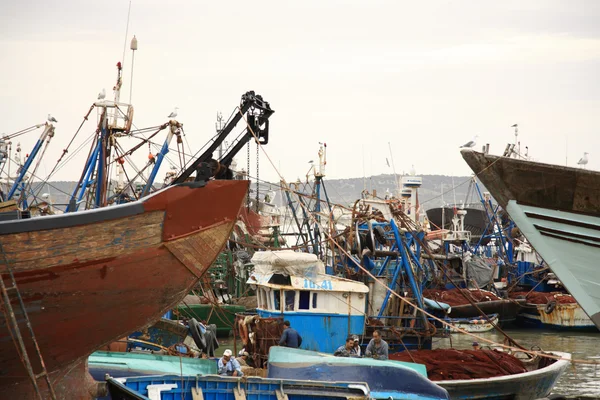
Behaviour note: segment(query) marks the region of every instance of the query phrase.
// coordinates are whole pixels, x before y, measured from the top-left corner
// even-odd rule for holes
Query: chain
[[[250,141],[248,141],[247,146],[247,170],[246,168],[247,179],[250,180],[249,174],[250,164]],[[248,190],[246,201],[246,207],[249,212],[250,206],[250,193]],[[249,188],[250,189],[251,185]]]
[[[256,143],[256,211],[258,214],[259,210],[259,160],[259,150],[260,144],[257,140]]]

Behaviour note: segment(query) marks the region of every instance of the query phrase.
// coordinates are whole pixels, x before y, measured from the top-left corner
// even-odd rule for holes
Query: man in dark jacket
[[[298,332],[294,329],[290,327],[290,321],[284,321],[284,330],[278,345],[287,347],[298,348],[302,345],[302,338]]]

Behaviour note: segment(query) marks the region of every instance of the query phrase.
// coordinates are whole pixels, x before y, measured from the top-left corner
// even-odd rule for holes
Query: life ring
[[[200,324],[195,318],[191,318],[188,323],[189,329],[193,339],[196,345],[200,350],[205,351],[207,347],[206,340],[200,328]]]
[[[544,310],[546,314],[551,314],[554,310],[555,309],[557,304],[556,300],[551,300],[551,301],[547,303],[545,308]]]

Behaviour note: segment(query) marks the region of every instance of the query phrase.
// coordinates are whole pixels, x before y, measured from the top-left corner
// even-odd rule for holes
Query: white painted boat
[[[472,333],[478,333],[487,332],[493,330],[495,325],[499,324],[499,319],[498,314],[490,314],[487,319],[483,317],[463,318],[450,318],[448,322],[455,327],[451,329],[451,333],[460,333],[456,328],[458,328],[464,331]]]
[[[597,264],[600,257],[600,172],[490,155],[469,150],[461,150],[463,157],[495,199],[509,214],[524,235],[580,305],[596,326],[600,328],[600,269]]]
[[[489,400],[496,399],[529,400],[539,399],[547,396],[570,363],[571,354],[559,352],[549,353],[562,358],[547,366],[539,368],[546,358],[538,358],[524,363],[528,371],[520,374],[508,375],[490,378],[465,380],[452,380],[436,381],[435,383],[447,390],[451,399],[466,400],[484,399]]]

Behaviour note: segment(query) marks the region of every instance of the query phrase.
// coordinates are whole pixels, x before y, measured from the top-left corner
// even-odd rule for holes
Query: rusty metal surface
[[[577,212],[594,215],[600,214],[600,172],[581,169],[488,155],[470,150],[462,150],[461,154],[466,162],[500,205],[505,208],[509,200],[513,199],[519,203],[557,210]]]
[[[53,377],[58,397],[62,399],[82,398],[81,384],[72,383],[86,375],[79,374],[77,378],[69,378],[69,384],[61,384],[65,373],[77,367],[90,353],[103,346],[153,322],[183,298],[214,259],[224,244],[229,233],[214,235],[213,229],[230,231],[246,193],[247,181],[233,181],[214,185],[210,181],[205,188],[173,187],[154,196],[145,214],[154,214],[163,208],[171,218],[164,223],[164,229],[179,238],[172,242],[203,240],[212,237],[212,245],[204,248],[202,253],[189,253],[184,263],[161,242],[160,237],[166,235],[158,231],[158,240],[134,240],[136,234],[149,229],[144,223],[128,227],[126,218],[121,226],[105,227],[108,222],[92,224],[86,235],[78,236],[80,246],[73,251],[72,240],[67,247],[61,246],[61,237],[68,241],[72,227],[54,232],[54,241],[48,241],[49,248],[55,250],[50,258],[41,248],[39,257],[27,250],[36,244],[32,237],[19,243],[8,235],[0,236],[1,243],[10,242],[12,254],[20,254],[18,246],[29,255],[26,262],[15,264],[15,276],[47,367]],[[2,319],[0,323],[0,393],[16,393],[12,398],[27,398],[29,387],[26,383],[27,375],[8,332],[6,322]],[[96,259],[89,259],[83,256],[92,249]],[[111,234],[115,237],[115,241],[105,240]],[[40,366],[33,362],[34,370],[39,370]],[[112,251],[115,246],[123,251]],[[132,229],[131,234],[120,235]],[[17,315],[20,325],[23,320]],[[101,236],[104,240],[94,240]]]

